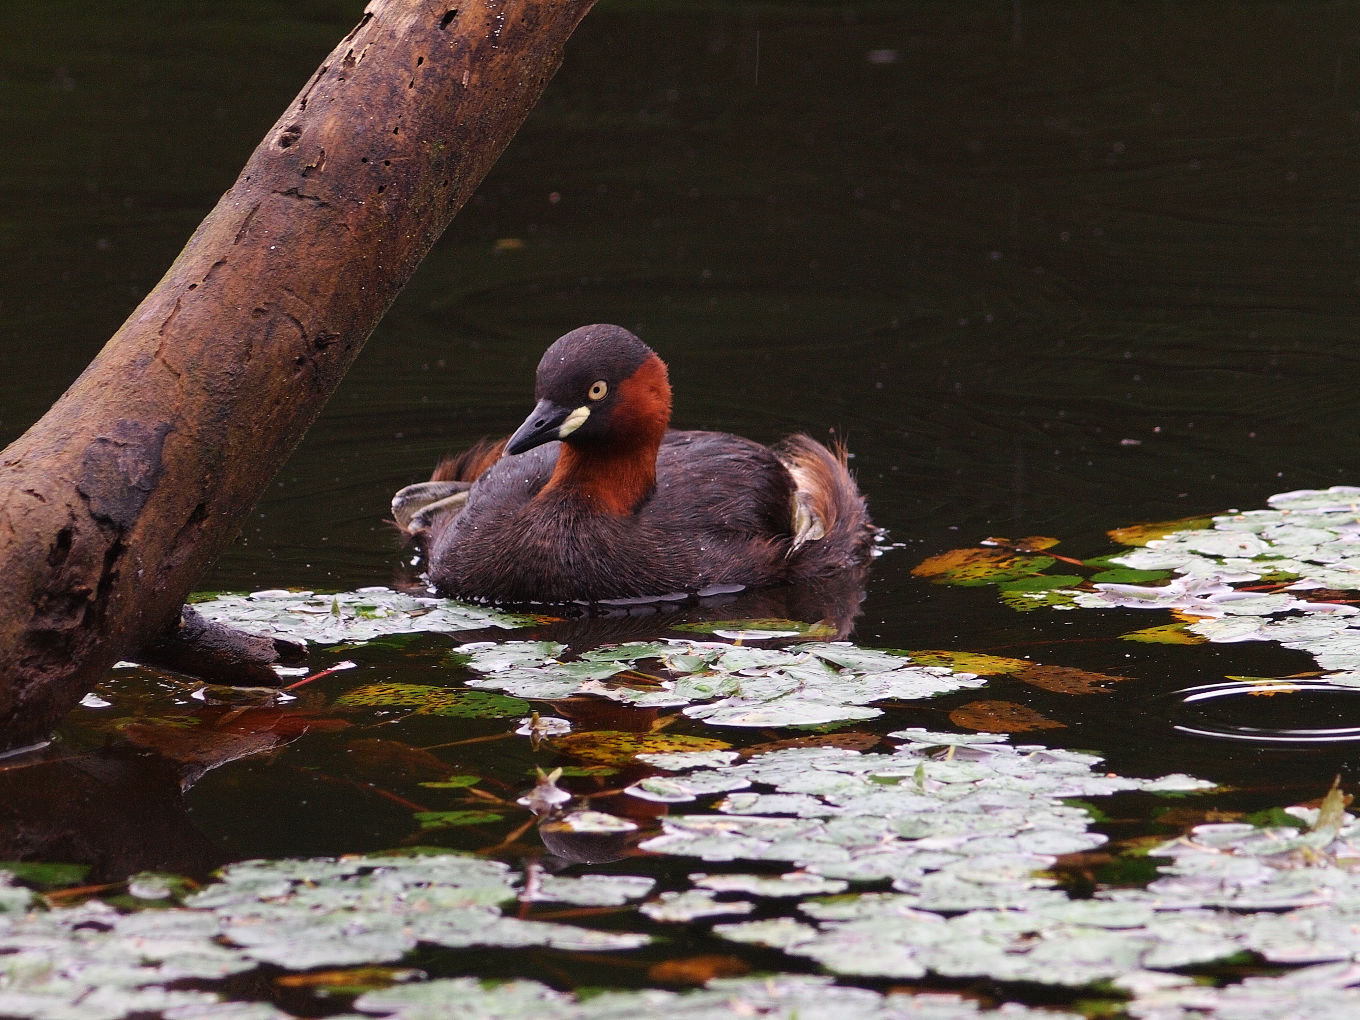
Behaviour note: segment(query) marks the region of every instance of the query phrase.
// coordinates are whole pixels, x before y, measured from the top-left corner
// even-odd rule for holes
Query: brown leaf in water
[[[743,754],[748,756],[774,750],[793,748],[836,748],[863,751],[870,750],[881,742],[881,737],[872,733],[856,731],[847,731],[836,733],[790,738],[752,745],[741,749]]]
[[[743,976],[751,970],[750,965],[736,956],[713,954],[706,954],[663,961],[651,966],[648,971],[649,980],[659,984],[693,986],[703,985],[713,978]]]
[[[1241,811],[1229,811],[1192,805],[1174,804],[1158,812],[1155,817],[1158,824],[1173,827],[1187,832],[1198,825],[1209,823],[1233,822],[1241,820],[1245,815]]]
[[[1051,720],[1034,710],[1013,702],[997,700],[978,700],[961,706],[950,712],[949,718],[956,725],[982,732],[1025,732],[1044,729],[1064,728],[1065,724]]]
[[[353,992],[388,987],[394,984],[407,981],[420,974],[417,970],[387,966],[362,966],[360,967],[282,975],[274,979],[277,985],[289,988],[317,988],[335,992]]]
[[[1129,679],[1125,676],[1105,674],[1068,667],[1032,664],[1012,674],[1015,678],[1032,686],[1057,693],[1073,695],[1082,695],[1100,693],[1109,693],[1108,685]]]

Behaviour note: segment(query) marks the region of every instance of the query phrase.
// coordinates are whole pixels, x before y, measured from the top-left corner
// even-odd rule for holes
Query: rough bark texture
[[[118,657],[130,657],[173,625],[186,594],[229,540],[328,398],[393,298],[509,141],[559,65],[563,45],[594,0],[487,0],[455,6],[446,0],[375,0],[252,155],[238,180],[208,216],[165,276],[81,376],[36,425],[0,455],[0,570],[6,597],[0,609],[0,746],[23,744],[42,737]]]

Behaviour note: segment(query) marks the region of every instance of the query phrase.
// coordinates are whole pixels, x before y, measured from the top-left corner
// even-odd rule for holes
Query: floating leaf
[[[484,607],[467,605],[450,600],[399,593],[383,587],[369,587],[352,592],[330,593],[276,590],[248,594],[226,593],[195,601],[195,608],[206,618],[252,633],[329,645],[361,643],[380,636],[417,632],[453,632],[494,627],[510,629],[532,625],[533,618],[515,616]]]
[[[1016,579],[1040,573],[1056,562],[1051,557],[1022,555],[1003,550],[982,548],[954,549],[931,557],[911,569],[913,575],[926,578],[938,583],[966,586],[978,586]]]
[[[455,718],[508,718],[521,715],[530,709],[529,703],[520,699],[486,691],[415,684],[390,682],[366,685],[352,690],[337,698],[335,704],[342,707],[381,707],[396,706],[413,709],[416,714],[432,715]]]
[[[1189,631],[1186,621],[1156,626],[1141,629],[1120,635],[1120,640],[1148,643],[1193,645],[1207,643],[1209,638]]]
[[[671,985],[702,986],[717,978],[729,978],[744,975],[751,970],[750,964],[738,957],[724,954],[701,954],[694,956],[672,959],[653,964],[648,970],[648,979],[656,984]]]
[[[712,634],[734,640],[801,636],[815,638],[823,638],[835,635],[835,628],[825,623],[812,623],[783,619],[753,619],[747,620],[703,621],[675,624],[673,629],[679,631]]]
[[[520,899],[527,902],[550,902],[567,903],[582,906],[618,906],[646,896],[655,884],[654,878],[642,876],[587,874],[576,876],[564,876],[540,873],[535,881],[527,886]]]
[[[1034,710],[1013,702],[997,700],[981,700],[968,703],[951,711],[949,715],[951,722],[970,729],[993,732],[1025,732],[1044,729],[1063,728],[1065,724],[1051,720]]]
[[[828,748],[845,748],[855,750],[869,750],[881,743],[882,738],[872,732],[848,731],[840,733],[820,734],[755,744],[744,747],[744,754],[751,755],[787,748],[809,747]]]
[[[563,753],[590,761],[616,765],[629,763],[640,753],[667,753],[726,750],[732,745],[720,740],[683,734],[658,733],[641,733],[601,730],[568,735],[555,740],[553,746]]]
[[[755,904],[742,900],[718,900],[711,891],[692,889],[679,892],[673,891],[663,892],[657,899],[644,904],[640,908],[641,912],[654,921],[672,923],[686,923],[703,918],[718,916],[727,916],[752,913]]]
[[[84,881],[90,870],[91,866],[87,864],[27,861],[0,861],[0,871],[6,872],[19,881],[40,889],[54,889],[76,885]]]
[[[1029,685],[1057,693],[1073,695],[1082,695],[1100,693],[1109,693],[1109,686],[1129,678],[1123,676],[1098,673],[1069,667],[1034,664],[1028,664],[1025,668],[1014,673],[1015,678]]]
[[[678,771],[689,768],[706,767],[729,764],[741,756],[739,752],[728,750],[714,751],[684,751],[665,753],[640,752],[635,756],[638,760],[667,771]]]
[[[1088,579],[1094,583],[1143,584],[1164,581],[1172,575],[1168,570],[1146,570],[1127,567],[1114,567],[1098,572]]]
[[[1000,581],[997,586],[999,591],[1009,593],[1043,593],[1058,589],[1073,587],[1082,584],[1085,578],[1077,575],[1053,574],[1042,574],[1011,581]]]
[[[1044,586],[1035,588],[1023,587],[1011,587],[1023,582],[1010,582],[998,586],[998,595],[1003,604],[1016,611],[1025,612],[1048,608],[1071,607],[1075,601],[1075,593],[1067,588],[1051,588]]]
[[[761,896],[784,897],[800,897],[812,895],[834,895],[845,891],[849,887],[847,882],[804,872],[788,872],[774,877],[736,874],[707,875],[701,874],[689,876],[697,887],[717,892],[738,892]]]
[[[275,983],[281,987],[317,989],[331,995],[352,995],[374,989],[387,987],[421,977],[420,971],[407,968],[367,966],[334,970],[326,970],[300,974],[286,974],[275,978]],[[233,1020],[228,1015],[222,1020]],[[207,1014],[210,1020],[213,1014]]]
[[[1029,536],[1014,540],[1001,537],[989,537],[982,540],[981,545],[1001,547],[1015,551],[1030,553],[1042,551],[1059,545],[1061,540],[1055,537],[1045,536]]]
[[[764,701],[753,702],[746,699],[730,699],[710,705],[691,706],[683,710],[687,716],[705,721],[710,725],[759,728],[772,727],[803,727],[868,719],[882,715],[882,710],[811,696],[789,695]]]
[[[130,876],[127,881],[128,895],[135,900],[166,900],[179,897],[194,888],[193,881],[183,876],[171,873],[146,871]]]
[[[489,824],[500,821],[503,816],[496,812],[479,809],[417,812],[414,816],[424,830],[448,827]]]
[[[1107,532],[1110,538],[1123,545],[1137,547],[1146,546],[1151,542],[1173,533],[1196,530],[1205,530],[1213,527],[1214,521],[1212,517],[1192,517],[1176,520],[1138,524],[1112,529]]]
[[[1005,657],[981,653],[929,650],[909,652],[912,661],[925,666],[936,666],[986,676],[1011,674],[1034,665],[1029,660]]]
[[[481,777],[474,775],[453,775],[442,781],[422,782],[420,786],[435,789],[464,789],[475,785],[481,781]]]

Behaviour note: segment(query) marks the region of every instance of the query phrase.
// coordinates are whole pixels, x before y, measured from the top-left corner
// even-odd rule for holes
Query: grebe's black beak
[[[533,411],[507,442],[505,449],[509,455],[519,454],[552,441],[565,439],[585,422],[590,413],[588,407],[566,408],[546,398],[539,401]]]

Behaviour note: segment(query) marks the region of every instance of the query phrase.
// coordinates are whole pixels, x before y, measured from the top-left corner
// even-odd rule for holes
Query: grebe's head
[[[650,348],[630,332],[616,325],[598,324],[578,328],[555,341],[544,354],[536,370],[535,409],[507,443],[506,452],[517,454],[558,439],[578,450],[658,446],[670,420],[671,396],[666,366]]]

